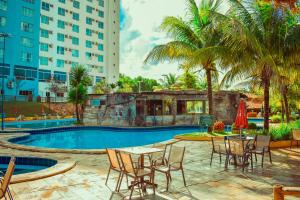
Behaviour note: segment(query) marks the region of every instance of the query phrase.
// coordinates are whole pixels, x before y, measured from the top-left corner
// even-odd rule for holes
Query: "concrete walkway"
[[[159,186],[158,189],[159,196],[146,198],[149,199],[177,199],[181,200],[198,199],[205,200],[222,199],[226,200],[231,199],[235,199],[272,200],[272,186],[278,183],[288,186],[300,186],[300,148],[273,150],[273,164],[271,165],[266,156],[264,169],[260,167],[260,162],[254,165],[254,171],[247,168],[243,174],[242,169],[231,166],[226,170],[224,168],[224,158],[221,165],[216,155],[211,168],[209,165],[211,149],[209,142],[180,142],[175,145],[186,146],[186,155],[184,165],[186,178],[188,187],[183,186],[181,173],[175,172],[172,175],[173,180],[170,188],[170,192],[164,192],[166,180],[163,174],[156,173],[156,181]],[[15,184],[11,186],[15,199],[18,200],[63,199],[70,200],[108,200],[112,194],[111,190],[115,185],[116,178],[111,178],[109,181],[108,187],[104,184],[108,167],[108,160],[106,155],[83,155],[34,153],[2,148],[0,150],[2,155],[29,156],[40,156],[63,160],[78,161],[77,166],[66,173],[35,181],[23,183]],[[112,199],[120,199],[119,195],[113,195]],[[123,189],[127,186],[124,182]],[[112,177],[118,176],[112,173]],[[287,199],[297,199],[292,197]]]

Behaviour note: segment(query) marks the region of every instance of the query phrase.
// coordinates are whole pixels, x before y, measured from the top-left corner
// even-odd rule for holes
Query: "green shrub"
[[[273,141],[285,140],[289,140],[291,136],[292,128],[292,127],[286,124],[282,124],[284,123],[280,124],[280,126],[276,127],[271,127],[270,130],[270,134]]]
[[[256,123],[249,123],[248,125],[248,129],[255,130],[257,129],[257,127]]]
[[[282,121],[282,117],[279,115],[274,115],[270,117],[271,121],[274,123],[280,123]]]
[[[294,129],[300,129],[300,120],[296,120],[298,121],[294,121],[290,123],[291,128]]]

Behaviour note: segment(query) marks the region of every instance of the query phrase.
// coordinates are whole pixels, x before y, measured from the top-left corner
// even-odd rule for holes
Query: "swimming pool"
[[[27,173],[34,172],[48,168],[53,166],[58,162],[55,160],[43,158],[29,157],[28,157],[16,157],[14,175]],[[11,157],[5,156],[1,156],[0,159],[0,171],[4,173],[5,173],[6,170]]]
[[[248,123],[258,123],[259,124],[264,122],[264,118],[248,118]]]
[[[77,119],[72,118],[70,119],[62,119],[48,120],[44,120],[26,121],[6,122],[5,125],[6,128],[18,128],[35,129],[49,128],[56,127],[69,126],[73,125],[76,120]]]
[[[93,127],[70,127],[66,128],[38,131],[40,130],[30,131],[31,135],[10,139],[9,142],[29,146],[49,148],[72,149],[95,149],[116,148],[138,146],[146,145],[164,141],[171,139],[176,135],[201,131],[198,127],[175,127],[153,128],[127,128]]]

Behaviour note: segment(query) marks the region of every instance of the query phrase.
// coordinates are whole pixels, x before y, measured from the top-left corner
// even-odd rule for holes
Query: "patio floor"
[[[180,142],[175,145],[187,147],[184,163],[185,173],[188,187],[183,187],[182,177],[180,173],[174,172],[172,175],[173,180],[169,192],[164,192],[166,180],[163,174],[156,173],[155,179],[158,184],[158,192],[160,196],[146,198],[148,199],[177,199],[181,200],[198,199],[208,200],[215,199],[239,199],[268,200],[272,200],[272,186],[278,183],[288,186],[300,186],[300,148],[272,150],[273,164],[271,165],[266,156],[264,168],[261,168],[259,160],[254,166],[254,171],[247,168],[243,174],[242,169],[231,166],[226,170],[224,170],[224,158],[221,165],[216,155],[211,168],[209,165],[211,148],[209,142]],[[16,200],[64,199],[69,200],[91,200],[95,199],[106,200],[110,198],[112,194],[111,189],[114,188],[117,174],[111,173],[112,177],[109,181],[108,187],[104,184],[108,167],[108,160],[106,155],[61,154],[57,153],[50,154],[29,152],[0,148],[1,155],[29,156],[40,156],[63,160],[77,161],[76,167],[65,173],[51,177],[35,181],[10,185]],[[113,195],[112,199],[120,199],[119,195]],[[286,199],[297,199],[292,197]]]

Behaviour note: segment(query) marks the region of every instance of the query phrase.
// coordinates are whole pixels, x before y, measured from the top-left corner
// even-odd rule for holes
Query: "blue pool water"
[[[31,135],[12,139],[9,141],[11,142],[23,145],[39,147],[53,148],[72,149],[96,149],[113,148],[128,147],[145,145],[165,141],[173,138],[175,135],[187,133],[198,132],[201,130],[195,127],[183,127],[161,128],[115,128],[93,127],[86,127],[74,128],[51,130],[41,132],[37,131],[33,131]]]
[[[56,160],[42,158],[30,157],[17,157],[15,162],[16,166],[15,165],[14,175],[27,173],[34,172],[54,166],[57,162]],[[5,173],[8,166],[9,160],[10,162],[10,157],[6,156],[1,156],[0,159],[0,171],[3,173]]]
[[[25,121],[9,122],[5,123],[5,127],[8,128],[20,128],[33,129],[37,129],[48,128],[57,127],[68,126],[73,125],[76,120],[74,119],[58,119],[56,120],[41,120],[29,121]]]
[[[264,118],[248,118],[248,123],[263,123],[264,122]]]

